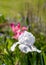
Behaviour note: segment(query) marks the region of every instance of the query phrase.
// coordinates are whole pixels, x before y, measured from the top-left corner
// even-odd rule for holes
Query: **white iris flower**
[[[24,33],[19,36],[18,41],[19,42],[15,43],[12,45],[10,50],[13,51],[14,51],[16,46],[19,44],[19,48],[22,52],[26,53],[35,51],[39,53],[42,51],[40,50],[39,50],[33,45],[35,41],[35,38],[32,33],[30,33],[26,31]]]

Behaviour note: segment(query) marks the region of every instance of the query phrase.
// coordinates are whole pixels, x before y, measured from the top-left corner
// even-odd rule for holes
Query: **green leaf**
[[[40,65],[46,65],[44,63],[44,59],[42,53],[40,55]]]
[[[44,61],[45,65],[46,65],[46,57],[44,52],[42,53],[43,55]]]

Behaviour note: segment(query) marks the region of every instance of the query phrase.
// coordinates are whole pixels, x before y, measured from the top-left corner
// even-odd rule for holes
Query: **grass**
[[[0,0],[0,13],[2,13],[2,14],[10,16],[15,15],[15,14],[18,10],[18,4],[19,6],[20,2],[16,0]]]
[[[36,14],[38,2],[40,6],[42,6],[45,1],[46,0],[0,0],[0,14],[4,14],[6,16],[10,17],[14,17],[17,13],[21,11],[22,12],[26,11],[25,10],[25,3],[28,2],[31,4],[29,5],[31,9],[32,6],[33,8],[33,12],[35,12]],[[46,22],[46,11],[45,13],[42,9],[42,7],[40,7],[39,11],[40,9],[40,13],[39,13],[42,17],[42,19],[43,17]]]
[[[16,13],[20,11],[24,4],[23,5],[24,1],[25,0],[0,0],[0,13],[4,14],[5,15],[11,16],[16,14]]]
[[[9,13],[13,13],[13,15],[16,11],[17,12],[24,6],[25,2],[30,2],[35,8],[36,4],[37,6],[38,0],[32,0],[34,1],[30,0],[0,0],[0,13],[5,13],[3,14]],[[44,0],[42,0],[41,4],[42,3],[43,3]]]

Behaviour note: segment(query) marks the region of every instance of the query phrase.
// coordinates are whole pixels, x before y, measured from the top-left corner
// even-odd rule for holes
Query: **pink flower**
[[[22,27],[22,31],[24,31],[28,29],[26,27]]]
[[[27,28],[26,27],[22,27],[22,29],[19,22],[16,26],[14,25],[16,24],[12,23],[10,25],[12,29],[12,31],[14,34],[13,38],[15,39],[19,39],[18,38],[23,32],[27,30]]]
[[[14,34],[15,33],[20,29],[20,24],[19,22],[17,26],[16,27],[14,23],[11,23],[10,25]]]

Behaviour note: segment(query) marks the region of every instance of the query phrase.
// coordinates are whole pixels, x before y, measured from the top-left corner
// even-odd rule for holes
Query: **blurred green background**
[[[16,64],[21,65],[46,65],[46,0],[0,0],[0,65],[4,65],[2,64],[9,65],[18,65]],[[8,23],[10,22],[10,23],[14,21],[15,23],[20,22],[22,26],[26,26],[30,29],[28,31],[32,32],[35,37],[36,37],[36,41],[34,45],[43,52],[40,54],[32,52],[34,53],[22,54],[24,53],[20,52],[20,49],[19,51],[17,47],[16,49],[13,53],[9,50],[11,46],[15,41],[16,43],[16,40],[12,39],[13,34],[9,25],[8,27],[6,24],[4,26],[2,25],[1,27],[1,24]],[[4,15],[1,15],[2,14]],[[21,63],[23,64],[20,64]]]
[[[45,16],[45,20],[46,19],[45,15],[46,17],[46,0],[0,0],[0,13],[1,13],[7,16],[12,16],[17,14],[15,13],[21,12],[19,11],[26,12],[24,11],[28,9],[26,8],[31,8],[32,7],[33,8],[33,12],[35,12],[35,14],[38,10],[39,7],[40,13],[39,14],[43,16],[44,18]]]

